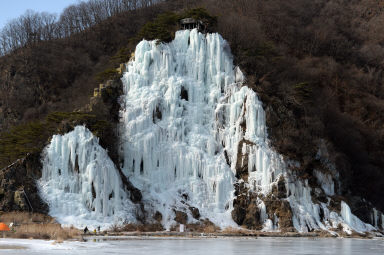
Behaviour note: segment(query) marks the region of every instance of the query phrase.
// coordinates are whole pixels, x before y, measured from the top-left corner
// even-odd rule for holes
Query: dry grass
[[[110,230],[110,231],[115,232],[151,232],[164,231],[164,230],[163,226],[159,223],[155,223],[151,224],[144,224],[146,225],[140,224],[127,224],[121,227],[116,226],[112,226]]]
[[[220,232],[221,229],[208,220],[201,220],[201,221],[197,223],[187,224],[186,227],[186,232],[190,232],[207,233],[211,233]]]
[[[55,241],[60,242],[69,239],[76,238],[81,235],[81,231],[72,227],[70,228],[63,228],[60,224],[56,223],[52,217],[42,214],[33,213],[33,214],[22,212],[14,212],[10,213],[2,213],[0,216],[0,221],[8,225],[12,222],[14,223],[14,227],[13,227],[11,232],[7,233],[7,237],[18,238],[50,239]]]
[[[214,233],[218,231],[219,230],[221,229],[213,225],[209,225],[205,227],[204,226],[203,232],[206,233]]]
[[[9,212],[5,213],[1,213],[0,216],[0,221],[3,222],[8,225],[12,222],[16,225],[22,224],[37,223],[54,223],[55,221],[52,217],[42,214],[37,213],[17,212]]]
[[[79,237],[81,233],[80,230],[73,228],[62,228],[60,224],[52,223],[38,224],[32,223],[34,224],[26,224],[15,227],[15,232],[10,235],[10,237],[19,238],[27,238],[42,239],[46,239],[55,240],[59,242],[64,240],[71,239]]]
[[[247,229],[241,228],[226,227],[228,228],[223,229],[221,233],[226,234],[243,235],[245,235],[255,232]]]

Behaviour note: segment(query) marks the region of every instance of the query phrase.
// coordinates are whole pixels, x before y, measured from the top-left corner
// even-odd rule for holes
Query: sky
[[[43,11],[51,13],[55,13],[60,14],[63,9],[71,4],[79,2],[76,0],[0,0],[0,29],[9,21],[20,16],[20,15],[24,14],[26,10],[30,9],[39,12],[43,12]]]

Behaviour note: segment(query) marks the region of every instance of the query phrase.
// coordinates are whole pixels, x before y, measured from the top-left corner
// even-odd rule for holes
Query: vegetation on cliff
[[[11,163],[20,158],[24,157],[28,154],[41,152],[45,145],[49,142],[49,138],[54,134],[60,134],[68,132],[77,125],[85,125],[97,136],[101,137],[110,124],[104,120],[100,120],[96,115],[92,114],[76,112],[54,112],[47,115],[45,119],[41,121],[34,121],[12,127],[8,132],[4,132],[0,134],[0,165],[4,166]]]
[[[211,15],[203,8],[196,8],[192,9],[188,9],[179,14],[174,12],[167,12],[159,15],[151,22],[146,23],[141,29],[135,39],[136,43],[142,39],[151,40],[158,40],[159,43],[164,42],[169,42],[173,40],[175,31],[179,30],[180,24],[180,20],[187,18],[193,18],[204,22],[212,29],[216,25],[217,21],[217,17]]]

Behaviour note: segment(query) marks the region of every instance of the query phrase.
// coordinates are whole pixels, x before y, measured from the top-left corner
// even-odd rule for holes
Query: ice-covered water
[[[205,254],[209,251],[209,254],[227,255],[238,254],[246,255],[257,254],[263,255],[278,254],[284,254],[288,255],[299,254],[335,254],[339,255],[382,254],[384,247],[384,240],[336,239],[318,239],[296,238],[269,238],[247,239],[220,239],[195,239],[191,240],[179,239],[152,239],[146,240],[140,239],[124,241],[89,242],[85,243],[77,242],[65,242],[61,244],[52,244],[54,241],[28,240],[0,239],[0,248],[1,254],[10,255],[18,255],[29,254],[27,255],[62,254],[70,255],[73,254],[132,254],[136,255],[147,254],[165,255],[174,254],[196,255]],[[19,247],[19,249],[5,249],[11,245]]]
[[[195,30],[177,31],[174,41],[168,44],[159,44],[155,41],[142,41],[137,45],[134,59],[127,64],[123,77],[124,93],[122,99],[120,137],[121,169],[134,185],[142,191],[145,209],[149,218],[158,210],[162,215],[162,224],[168,228],[173,224],[176,210],[186,211],[190,223],[195,221],[190,210],[193,206],[199,209],[201,216],[209,219],[220,227],[235,226],[231,216],[236,178],[236,167],[244,165],[248,170],[248,187],[261,195],[268,195],[281,176],[285,179],[288,200],[292,210],[294,227],[301,232],[322,229],[337,228],[340,223],[346,232],[355,231],[361,232],[372,230],[372,226],[363,223],[352,214],[347,204],[343,202],[341,213],[330,211],[327,203],[313,203],[310,186],[288,171],[287,162],[269,146],[263,106],[255,92],[244,84],[245,78],[240,69],[234,66],[229,46],[219,34],[202,34]],[[54,136],[51,143],[45,150],[43,176],[40,182],[43,196],[50,204],[50,213],[63,223],[79,225],[115,222],[135,222],[134,206],[129,200],[117,170],[105,151],[99,146],[96,138],[84,127],[77,127],[74,131],[63,136]],[[330,174],[315,170],[314,174],[317,178],[322,191],[329,196],[335,195],[334,180]],[[258,198],[257,205],[260,210],[260,220],[264,225],[264,230],[275,230],[279,228],[277,215],[268,218],[264,202]],[[373,217],[377,223],[381,215],[377,213]],[[320,150],[319,158],[325,151]]]

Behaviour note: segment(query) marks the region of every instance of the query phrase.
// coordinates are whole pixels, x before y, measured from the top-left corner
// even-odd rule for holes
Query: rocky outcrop
[[[262,224],[260,221],[260,210],[256,205],[257,201],[257,197],[255,193],[249,191],[249,190],[243,181],[239,183],[235,184],[235,194],[236,198],[234,199],[233,206],[234,208],[231,214],[234,221],[239,225],[245,225],[249,229],[254,229],[258,230],[262,228]]]
[[[189,207],[189,209],[193,217],[193,218],[198,220],[200,217],[201,216],[198,208],[194,207]]]
[[[41,166],[39,154],[30,154],[23,158],[18,160],[11,165],[1,170],[0,171],[0,179],[2,180],[0,184],[0,211],[24,211],[44,213],[48,213],[48,206],[40,198],[38,194],[38,189],[36,181],[41,177]]]
[[[285,181],[282,176],[273,187],[271,193],[266,196],[257,193],[249,189],[247,184],[244,182],[237,183],[235,186],[235,194],[236,198],[234,199],[232,215],[233,220],[238,224],[253,230],[259,230],[263,229],[263,222],[261,222],[263,212],[259,206],[260,202],[264,203],[265,205],[267,217],[272,220],[273,226],[278,226],[279,229],[283,231],[294,231],[291,208],[288,201],[286,200],[287,196],[287,192],[285,186]]]
[[[182,224],[186,224],[188,220],[188,215],[184,212],[176,210],[173,212],[175,212],[175,216],[174,220],[178,223]]]

